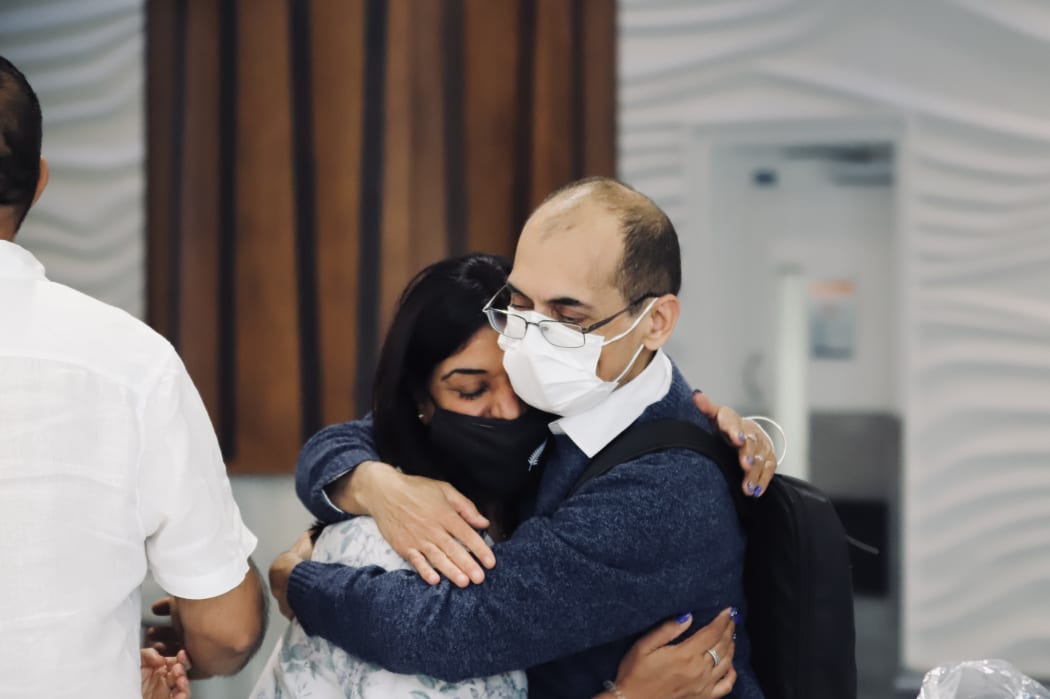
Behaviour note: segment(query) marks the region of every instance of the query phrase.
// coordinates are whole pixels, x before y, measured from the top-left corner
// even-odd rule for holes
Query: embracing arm
[[[294,565],[288,584],[289,603],[305,630],[396,672],[426,674],[451,680],[495,674],[552,660],[637,633],[662,619],[690,610],[700,619],[711,619],[723,608],[737,601],[724,598],[737,562],[724,555],[727,522],[736,518],[723,480],[712,463],[696,458],[691,469],[674,468],[648,456],[626,465],[586,486],[552,516],[529,519],[498,551],[499,563],[483,585],[460,590],[446,583],[430,588],[412,573],[304,562]],[[689,579],[691,584],[651,594],[670,575],[677,580]],[[706,600],[704,609],[687,609],[697,598]],[[701,579],[694,570],[706,571]]]
[[[352,499],[356,493],[347,493],[349,483],[353,480],[350,476],[358,466],[365,462],[378,462],[379,458],[372,440],[372,416],[370,414],[359,420],[336,424],[325,427],[308,440],[301,450],[296,467],[296,490],[300,499],[310,512],[323,521],[332,522],[343,520],[354,514],[368,514]],[[351,500],[345,499],[348,494]]]
[[[492,552],[474,530],[487,528],[489,523],[471,502],[448,483],[402,474],[391,465],[381,462],[373,441],[373,421],[370,413],[362,419],[328,426],[313,436],[301,449],[296,468],[296,490],[301,501],[320,521],[331,522],[347,519],[350,515],[369,515],[375,518],[381,532],[397,553],[407,560],[429,584],[438,584],[439,572],[460,587],[484,581],[482,566],[491,569],[496,562]],[[745,477],[742,486],[746,494],[758,496],[767,487],[776,466],[771,443],[753,438],[755,426],[731,409],[713,402],[704,394],[698,392],[693,396],[697,408],[715,423],[720,432],[737,447]]]
[[[360,420],[332,425],[321,430],[304,445],[296,464],[296,488],[300,499],[313,514],[326,523],[341,520],[351,515],[371,515],[390,546],[411,564],[426,582],[434,586],[440,581],[439,572],[461,587],[484,581],[483,565],[490,568],[496,563],[493,553],[475,529],[485,529],[489,524],[471,501],[446,482],[403,474],[391,465],[379,461],[372,437],[372,416]]]

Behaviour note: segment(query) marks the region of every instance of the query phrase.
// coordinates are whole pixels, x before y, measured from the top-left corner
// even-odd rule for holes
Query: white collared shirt
[[[636,420],[648,406],[664,398],[670,389],[673,371],[670,359],[659,349],[648,365],[636,378],[613,391],[607,398],[596,406],[580,414],[555,420],[550,426],[552,433],[567,435],[590,459]]]
[[[0,697],[89,697],[131,699],[141,696],[138,653],[141,609],[138,589],[148,568],[165,591],[186,599],[221,596],[242,581],[257,540],[242,522],[208,415],[177,354],[167,341],[128,314],[46,279],[43,268],[26,249],[0,240]]]

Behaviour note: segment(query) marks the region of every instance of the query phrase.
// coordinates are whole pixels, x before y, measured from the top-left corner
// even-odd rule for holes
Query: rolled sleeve
[[[258,541],[245,525],[235,501],[215,434],[202,401],[180,361],[174,356],[170,370],[165,372],[146,396],[141,416],[144,436],[140,469],[140,518],[145,534],[147,559],[154,578],[170,594],[189,599],[202,599],[223,595],[241,582],[248,570],[248,559]]]

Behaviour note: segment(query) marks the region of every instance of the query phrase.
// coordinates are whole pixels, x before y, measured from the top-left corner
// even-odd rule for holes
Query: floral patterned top
[[[322,638],[308,636],[298,622],[293,620],[275,647],[251,695],[255,699],[527,699],[527,683],[524,671],[456,682],[447,682],[426,676],[396,674],[351,655]],[[339,563],[357,567],[377,565],[388,570],[412,568],[384,540],[373,520],[367,516],[355,518],[327,526],[318,538],[311,560],[326,563]]]

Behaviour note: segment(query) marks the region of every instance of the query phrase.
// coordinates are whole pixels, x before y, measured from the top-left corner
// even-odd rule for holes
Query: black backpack
[[[776,474],[764,495],[758,499],[745,497],[741,489],[741,472],[736,449],[694,423],[670,419],[633,425],[596,455],[573,489],[619,465],[649,453],[671,448],[685,448],[715,460],[726,480],[748,540],[745,558],[744,588],[749,610],[746,623],[752,646],[752,666],[767,699],[856,699],[857,691],[854,614],[851,571],[847,535],[829,499],[806,481]]]

